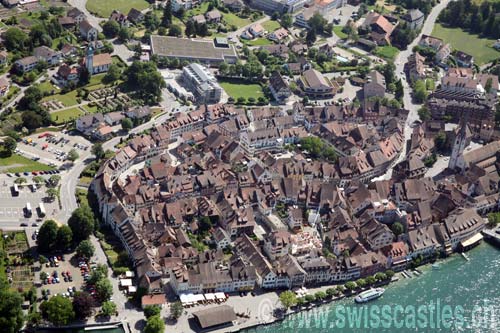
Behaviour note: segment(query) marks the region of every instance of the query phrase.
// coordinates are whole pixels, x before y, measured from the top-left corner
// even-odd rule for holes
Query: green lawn
[[[382,47],[377,47],[374,51],[375,54],[380,57],[391,60],[395,58],[395,56],[399,53],[399,49],[395,48],[397,47],[389,46],[384,46]]]
[[[345,27],[341,26],[334,26],[333,29],[333,31],[339,38],[344,39],[348,37],[348,35],[341,30]]]
[[[451,44],[454,49],[462,51],[475,57],[475,63],[479,65],[487,63],[500,57],[500,53],[490,46],[495,42],[491,39],[481,38],[476,35],[470,34],[458,28],[453,29],[444,27],[440,24],[436,24],[432,33],[433,36],[440,38]]]
[[[220,85],[223,87],[227,94],[236,100],[240,97],[243,97],[247,99],[251,96],[257,100],[259,97],[264,96],[262,89],[260,85],[256,84],[237,83],[225,81],[220,81]]]
[[[193,16],[195,16],[201,14],[205,14],[207,11],[209,6],[209,2],[203,2],[202,4],[198,6],[187,11],[185,17],[190,18]]]
[[[59,91],[50,81],[46,80],[46,81],[39,84],[38,86],[40,90],[44,93],[53,91],[55,92]]]
[[[262,27],[268,32],[270,33],[275,31],[276,30],[281,27],[280,23],[278,21],[270,20],[263,23],[262,22]]]
[[[77,94],[76,89],[65,94],[57,94],[43,98],[42,101],[55,100],[59,100],[63,105],[67,107],[78,104],[76,100],[77,98]]]
[[[240,39],[243,44],[250,46],[257,46],[270,45],[274,43],[270,40],[266,38],[258,38],[256,39],[250,40]]]
[[[113,10],[117,10],[127,15],[131,8],[134,8],[138,10],[143,10],[149,7],[148,1],[142,0],[88,0],[86,6],[87,10],[92,13],[96,14],[101,17],[108,18]]]
[[[250,24],[252,21],[249,19],[241,18],[236,15],[233,13],[222,13],[224,21],[226,22],[228,26],[234,25],[238,28],[240,28]]]
[[[1,172],[7,173],[24,172],[41,171],[52,170],[53,168],[49,166],[16,154],[14,154],[9,157],[4,157],[0,158],[0,168]]]
[[[62,124],[68,121],[75,120],[82,115],[83,115],[83,112],[78,108],[70,108],[72,109],[62,110],[64,111],[55,112],[50,114],[51,116],[52,121],[56,124]]]

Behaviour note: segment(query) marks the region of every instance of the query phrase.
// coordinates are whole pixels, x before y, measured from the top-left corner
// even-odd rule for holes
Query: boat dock
[[[484,239],[498,246],[500,246],[500,227],[498,227],[494,229],[486,229],[486,228],[482,230],[482,233],[484,237]]]

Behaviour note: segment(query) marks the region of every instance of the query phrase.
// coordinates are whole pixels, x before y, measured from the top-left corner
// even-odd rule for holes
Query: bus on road
[[[46,211],[43,203],[41,202],[40,201],[39,208],[39,215],[40,217],[44,217],[46,215]]]
[[[14,184],[13,186],[12,193],[13,191],[13,196],[18,196],[19,194],[19,188],[17,184]]]
[[[25,216],[27,217],[31,217],[32,215],[32,210],[31,206],[29,202],[27,202],[25,210]]]

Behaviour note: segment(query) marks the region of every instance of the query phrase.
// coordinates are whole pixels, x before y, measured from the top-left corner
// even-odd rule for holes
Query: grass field
[[[0,168],[1,172],[6,173],[25,172],[53,170],[53,168],[41,163],[32,160],[16,154],[14,154],[9,157],[0,158]]]
[[[101,17],[108,18],[113,10],[117,10],[126,15],[132,7],[138,10],[143,10],[149,7],[148,1],[142,0],[105,0],[107,1],[99,0],[88,0],[86,6],[88,11],[97,15]]]
[[[487,63],[500,57],[500,53],[491,47],[495,40],[490,39],[480,38],[476,35],[470,34],[460,29],[453,29],[444,27],[440,24],[436,24],[432,33],[433,36],[438,37],[451,44],[454,49],[462,51],[475,57],[475,63],[479,65]]]
[[[260,85],[256,84],[237,83],[225,81],[220,81],[221,85],[227,93],[227,94],[236,100],[240,97],[243,97],[247,99],[250,97],[257,99],[264,96],[262,89]]]
[[[399,53],[399,49],[395,48],[397,47],[389,46],[384,46],[382,47],[377,47],[374,51],[375,54],[380,57],[391,60],[395,58],[395,56]]]
[[[252,21],[248,19],[241,18],[236,15],[232,13],[222,13],[224,21],[230,26],[233,25],[239,28],[243,27],[250,24]]]
[[[268,32],[270,33],[275,31],[276,30],[281,27],[280,23],[278,21],[270,20],[263,23],[262,22],[262,27]]]
[[[209,6],[209,2],[203,2],[203,3],[196,7],[191,9],[186,12],[186,17],[191,18],[189,17],[195,16],[201,14],[205,14],[207,11]]]
[[[274,43],[266,38],[258,38],[256,39],[250,40],[240,39],[243,44],[250,46],[257,46],[270,45]]]
[[[342,31],[343,27],[341,26],[334,26],[333,29],[333,31],[339,38],[344,39],[348,37],[349,36]]]
[[[56,112],[50,114],[51,116],[52,121],[56,124],[62,124],[68,121],[75,120],[82,115],[83,115],[83,112],[78,108],[70,108],[72,109],[67,109],[62,111]]]
[[[77,100],[77,92],[78,91],[74,90],[64,94],[57,94],[49,96],[46,97],[42,99],[42,101],[55,100],[59,100],[63,105],[67,107],[78,104],[76,98]]]

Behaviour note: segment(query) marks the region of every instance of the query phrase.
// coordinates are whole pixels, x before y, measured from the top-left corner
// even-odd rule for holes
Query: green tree
[[[320,13],[316,13],[308,20],[308,24],[310,28],[310,30],[312,30],[317,34],[321,34],[324,32],[328,22]]]
[[[378,281],[383,281],[387,279],[387,277],[385,273],[379,272],[375,274],[375,279]]]
[[[392,225],[391,229],[396,236],[397,236],[401,235],[404,231],[404,227],[400,222],[396,222]]]
[[[309,302],[314,302],[316,300],[315,295],[309,294],[305,296],[305,298],[306,302],[311,303]]]
[[[48,301],[43,302],[40,306],[40,309],[44,318],[45,318],[53,324],[57,326],[67,325],[74,320],[75,314],[71,300],[60,295],[51,297]]]
[[[121,121],[121,125],[122,129],[128,132],[133,127],[133,123],[131,119],[127,118],[123,118]]]
[[[88,239],[93,232],[95,227],[95,222],[93,213],[91,209],[86,205],[82,205],[73,212],[68,222],[69,227],[72,229],[73,233],[74,240],[78,242],[82,240]]]
[[[81,243],[77,246],[76,251],[77,255],[90,259],[94,254],[95,250],[95,248],[91,242],[91,241],[87,239],[80,242]]]
[[[447,137],[445,132],[444,131],[440,131],[436,136],[434,139],[434,141],[436,148],[438,151],[439,152],[445,152],[448,150],[447,141]]]
[[[372,285],[377,281],[375,277],[373,276],[367,276],[365,280],[368,285]]]
[[[191,37],[192,35],[196,33],[195,25],[193,21],[191,20],[189,20],[186,22],[185,33],[187,37]]]
[[[54,188],[47,188],[46,191],[46,195],[50,200],[54,200],[58,195],[58,190]]]
[[[121,73],[120,69],[116,64],[112,64],[109,68],[107,72],[103,78],[102,81],[104,84],[108,84],[112,83],[116,81],[120,78]]]
[[[104,35],[108,38],[112,38],[116,37],[120,30],[120,26],[119,23],[114,20],[107,20],[109,21],[105,22],[103,26],[102,25]]]
[[[279,295],[279,299],[284,308],[287,309],[293,306],[297,303],[297,299],[296,294],[292,291],[284,291]]]
[[[95,286],[97,295],[100,301],[103,302],[109,300],[113,293],[113,288],[111,283],[108,278],[103,278],[98,281],[97,282]]]
[[[309,29],[307,32],[306,37],[306,41],[309,46],[311,46],[315,43],[317,36],[316,30],[312,29]]]
[[[180,26],[172,24],[169,29],[168,34],[169,36],[173,36],[178,37],[182,36],[182,30]]]
[[[51,220],[46,220],[42,225],[39,230],[37,241],[38,245],[38,250],[41,252],[48,252],[52,251],[57,248],[57,243],[58,227],[55,221]]]
[[[14,152],[17,146],[17,143],[13,138],[9,137],[5,137],[3,140],[2,146],[3,146],[5,157],[11,156]]]
[[[487,93],[490,93],[492,88],[492,82],[493,82],[491,77],[489,78],[488,78],[484,88]]]
[[[423,121],[426,121],[431,119],[432,117],[431,113],[427,107],[426,106],[422,106],[418,111],[419,118]]]
[[[172,1],[168,0],[164,7],[162,19],[161,24],[163,27],[168,28],[172,22],[172,9],[171,2]]]
[[[493,228],[500,224],[500,213],[494,212],[490,213],[487,215],[488,221],[487,225],[491,228]]]
[[[18,292],[11,291],[5,288],[0,291],[0,327],[2,332],[9,333],[16,333],[21,332],[25,318],[22,311],[22,304],[23,300]]]
[[[92,147],[91,151],[94,156],[95,156],[97,161],[102,160],[100,159],[104,158],[105,153],[101,143],[95,143]]]
[[[398,101],[402,101],[404,96],[404,88],[401,80],[397,80],[395,86],[396,84],[395,91],[395,97]]]
[[[354,290],[356,287],[356,283],[353,282],[353,281],[349,281],[345,284],[345,288],[350,291]]]
[[[280,22],[282,27],[286,28],[290,28],[293,24],[293,18],[291,14],[287,13],[281,17],[281,22]]]
[[[75,149],[71,149],[68,153],[68,154],[67,158],[71,161],[73,162],[75,161],[79,158],[79,154],[78,153]]]
[[[426,82],[426,89],[429,91],[433,91],[435,88],[435,83],[433,79],[426,79],[425,84]]]
[[[319,291],[315,293],[315,297],[317,300],[321,300],[325,299],[327,295],[326,293],[322,291]]]
[[[366,284],[367,284],[365,279],[361,278],[355,281],[355,282],[358,287],[362,288],[366,286]]]
[[[102,304],[101,311],[102,315],[107,316],[111,316],[116,314],[116,311],[117,307],[115,303],[111,301],[106,301]]]
[[[108,271],[108,270],[107,266],[102,264],[98,264],[96,268],[92,271],[90,277],[88,281],[89,284],[96,284],[98,281],[103,279],[107,277]]]
[[[184,310],[181,302],[177,301],[177,302],[172,303],[170,307],[170,311],[171,315],[174,319],[178,319],[182,314]]]
[[[136,90],[136,92],[143,101],[147,103],[157,103],[161,98],[161,89],[167,87],[161,75],[158,71],[155,63],[150,61],[148,62],[144,62],[134,61],[125,71],[126,82],[128,86]]]
[[[23,97],[20,99],[18,107],[22,110],[35,110],[35,111],[39,109],[39,103],[43,97],[43,93],[37,85],[34,85],[25,90]]]
[[[385,276],[386,274],[387,279],[393,279],[391,278],[395,275],[394,271],[390,270],[386,270],[388,271],[385,271]]]
[[[19,185],[23,184],[27,182],[27,179],[23,177],[19,177],[15,179],[14,182],[15,184],[19,184]]]
[[[32,178],[33,182],[39,185],[40,184],[44,183],[45,181],[45,179],[41,176],[36,176]]]
[[[419,103],[424,103],[427,98],[427,90],[426,86],[425,81],[421,80],[417,80],[415,83],[414,88],[414,97],[416,102]]]
[[[328,297],[332,297],[339,294],[338,290],[335,288],[328,288],[327,290],[326,288],[326,293]]]
[[[74,297],[72,302],[75,313],[78,319],[85,319],[91,316],[93,309],[96,305],[95,298],[94,300],[93,296],[86,292],[77,292]]]
[[[146,325],[144,329],[144,333],[164,333],[165,329],[165,324],[164,322],[159,315],[157,316],[153,316],[148,319]]]
[[[7,50],[12,52],[16,52],[23,51],[29,46],[30,42],[29,36],[21,30],[15,27],[14,28],[10,28],[4,33],[3,37],[4,41],[3,43]]]
[[[149,305],[144,308],[144,314],[146,318],[147,319],[153,316],[160,315],[161,311],[161,308],[157,305]]]
[[[147,12],[144,18],[144,26],[150,31],[152,31],[157,30],[160,25],[160,21],[156,15],[153,11],[148,11],[150,12]]]
[[[73,233],[70,227],[66,225],[62,225],[57,231],[57,247],[62,250],[65,250],[71,247],[73,237]]]
[[[131,39],[132,35],[129,29],[125,27],[121,27],[118,33],[118,39],[123,42],[125,42]]]

